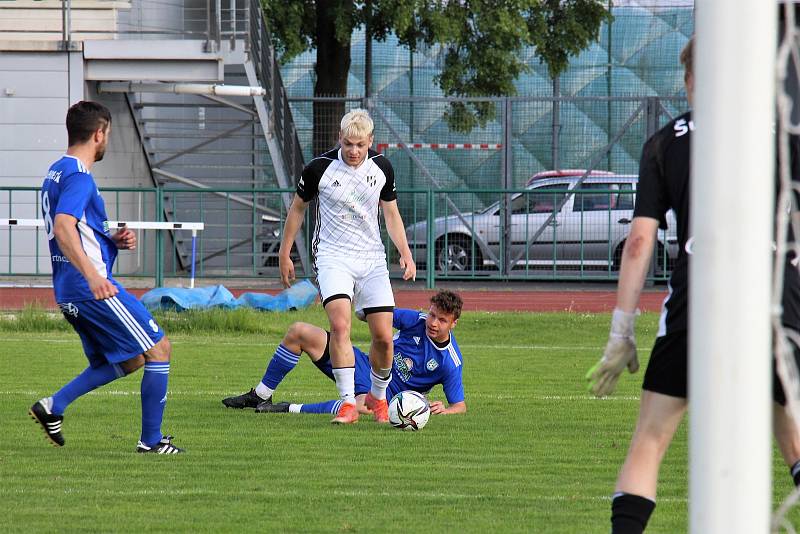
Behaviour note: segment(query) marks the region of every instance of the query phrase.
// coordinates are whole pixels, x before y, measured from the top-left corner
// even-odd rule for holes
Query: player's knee
[[[288,328],[284,338],[284,343],[300,344],[303,338],[304,333],[307,328],[307,324],[300,322],[296,322],[291,324]]]
[[[341,337],[347,337],[349,340],[351,326],[349,318],[340,318],[332,319],[330,323],[331,329],[331,336],[337,339]]]
[[[158,361],[162,362],[166,361],[170,361],[171,355],[171,343],[165,335],[160,341],[144,354],[145,359],[148,361]]]
[[[392,346],[393,340],[392,332],[391,331],[387,332],[377,332],[372,335],[372,342],[376,349],[387,349]]]

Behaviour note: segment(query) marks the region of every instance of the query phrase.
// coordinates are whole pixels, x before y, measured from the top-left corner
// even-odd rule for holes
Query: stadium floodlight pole
[[[690,471],[689,494],[690,533],[759,534],[769,532],[771,501],[771,355],[770,334],[771,238],[774,213],[774,145],[775,67],[777,19],[776,2],[760,0],[698,1],[696,7],[695,81],[692,148],[691,233],[689,324]]]

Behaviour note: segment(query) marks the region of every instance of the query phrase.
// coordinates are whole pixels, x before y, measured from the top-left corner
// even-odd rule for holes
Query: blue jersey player
[[[166,401],[171,348],[169,341],[147,310],[111,276],[118,249],[135,249],[137,236],[130,229],[122,229],[112,235],[109,231],[104,202],[90,172],[92,165],[103,158],[111,130],[111,114],[105,106],[95,102],[83,101],[71,106],[67,114],[68,150],[48,171],[41,190],[41,207],[51,255],[55,298],[64,316],[80,337],[89,367],[51,396],[38,401],[30,408],[30,414],[44,429],[46,437],[56,446],[64,446],[62,430],[63,415],[68,405],[84,394],[144,367],[141,388],[142,430],[136,451],[162,454],[175,454],[183,451],[171,443],[171,436],[162,435],[161,424]]]
[[[442,385],[448,404],[437,401],[431,403],[431,413],[436,414],[466,413],[466,407],[462,377],[462,355],[452,332],[461,313],[462,301],[458,295],[449,291],[440,291],[431,298],[429,311],[425,313],[403,309],[395,309],[393,313],[393,325],[397,330],[394,339],[394,355],[387,395],[388,399],[403,390],[413,390],[425,394],[438,384]],[[341,399],[312,404],[272,403],[272,396],[278,385],[297,363],[302,352],[306,353],[317,367],[333,380],[329,351],[330,336],[324,329],[305,323],[293,323],[269,363],[261,382],[247,393],[222,400],[224,405],[233,408],[254,408],[258,412],[337,413]],[[357,406],[360,413],[370,413],[363,400],[371,389],[369,356],[354,347],[356,357],[355,384]]]

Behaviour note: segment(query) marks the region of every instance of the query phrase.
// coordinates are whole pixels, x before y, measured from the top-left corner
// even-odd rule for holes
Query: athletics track
[[[587,313],[608,312],[613,310],[615,303],[615,285],[605,289],[580,290],[570,289],[561,290],[545,289],[520,289],[518,285],[513,290],[475,289],[462,287],[447,287],[456,291],[462,296],[465,311],[513,311],[546,312],[566,311]],[[56,309],[52,288],[34,287],[0,287],[0,310],[10,310],[21,309],[30,303],[49,309]],[[398,307],[417,309],[426,307],[430,296],[435,291],[415,289],[402,289],[395,287],[395,299]],[[645,311],[660,311],[666,292],[662,287],[643,291],[640,301],[640,310]],[[237,298],[241,293],[249,291],[276,294],[278,290],[272,290],[239,288],[230,290]],[[141,296],[149,288],[129,289],[134,295]]]

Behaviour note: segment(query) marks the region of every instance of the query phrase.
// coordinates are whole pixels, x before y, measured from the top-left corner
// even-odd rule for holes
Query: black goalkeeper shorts
[[[688,398],[688,362],[687,358],[688,346],[687,332],[683,331],[665,335],[656,339],[645,374],[642,389],[670,396],[682,398]],[[785,394],[775,370],[775,365],[773,359],[773,400],[783,406],[786,402]],[[794,357],[798,357],[797,350]]]

